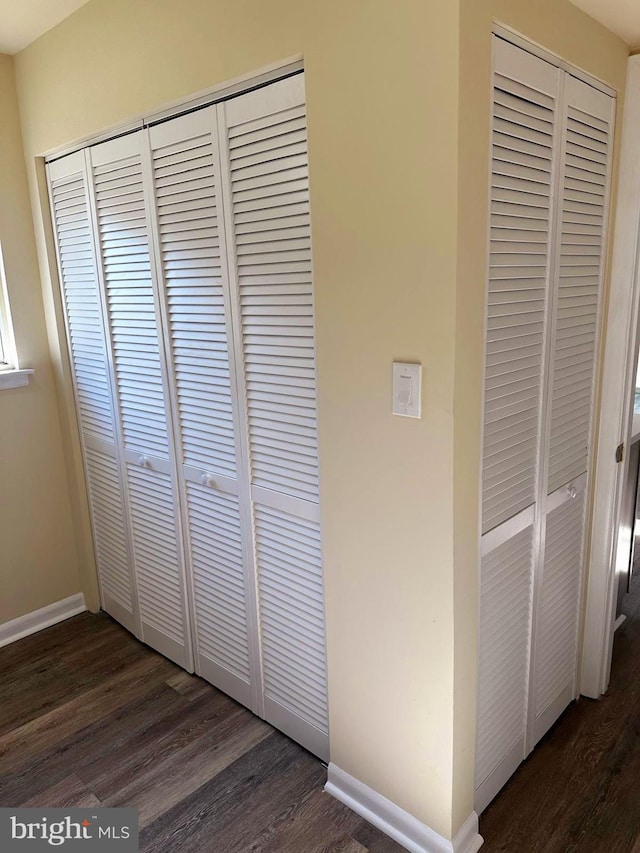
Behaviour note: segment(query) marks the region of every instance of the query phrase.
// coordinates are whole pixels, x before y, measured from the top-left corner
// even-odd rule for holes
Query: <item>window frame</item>
[[[18,358],[15,338],[11,314],[2,247],[0,243],[0,390],[28,385],[33,369],[20,369]]]

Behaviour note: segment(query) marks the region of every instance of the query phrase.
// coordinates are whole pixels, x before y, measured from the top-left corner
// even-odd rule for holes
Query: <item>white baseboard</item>
[[[27,636],[38,632],[57,623],[79,614],[87,610],[83,594],[76,594],[69,597],[0,625],[0,647],[7,645]]]
[[[475,812],[470,815],[452,841],[445,838],[386,798],[342,770],[331,762],[328,768],[328,779],[325,790],[412,853],[477,853],[484,841],[478,833],[478,818]]]
[[[478,828],[478,814],[473,811],[456,834],[451,844],[454,853],[477,853],[485,841],[479,833]]]

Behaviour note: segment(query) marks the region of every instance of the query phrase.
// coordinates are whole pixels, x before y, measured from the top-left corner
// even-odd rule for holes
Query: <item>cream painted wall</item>
[[[0,55],[0,113],[2,124],[0,136],[0,236],[20,366],[36,368],[29,387],[0,391],[0,624],[78,592],[80,588],[77,557],[57,404],[50,361],[31,217],[29,196],[19,123],[12,57]]]
[[[455,473],[455,609],[454,802],[453,825],[460,825],[473,806],[468,784],[474,763],[475,694],[475,653],[470,652],[475,643],[477,600],[477,590],[480,448],[483,342],[488,222],[489,123],[491,99],[491,20],[504,24],[617,89],[619,102],[617,134],[619,138],[628,46],[566,0],[460,0],[460,80],[458,266],[457,278],[454,469]],[[617,150],[616,146],[613,187],[616,183]]]
[[[318,343],[320,445],[327,602],[329,687],[332,761],[447,836],[451,828],[453,641],[453,589],[452,442],[456,211],[457,3],[403,0],[402,9],[387,0],[328,0],[324,2],[237,0],[94,0],[17,56],[18,87],[26,152],[34,200],[38,191],[33,156],[293,54],[304,53],[308,102]],[[391,367],[393,359],[419,359],[425,366],[424,419],[416,421],[391,416]],[[50,274],[36,205],[37,232],[53,348],[62,376],[65,364],[56,337],[58,321],[48,282]]]
[[[475,720],[476,593],[480,374],[484,306],[490,39],[491,14],[500,15],[524,32],[619,84],[623,78],[623,45],[564,1],[422,0],[327,0],[323,3],[297,0],[94,0],[16,57],[19,97],[52,350],[63,390],[67,368],[59,339],[60,319],[40,208],[42,183],[34,158],[58,146],[92,134],[207,87],[296,54],[304,54],[308,103],[318,343],[320,445],[327,610],[332,761],[449,838],[472,809]],[[390,415],[392,360],[420,360],[424,366],[424,419],[415,422]],[[66,454],[77,468],[77,436],[70,430]],[[82,507],[82,485],[75,479],[73,498]]]

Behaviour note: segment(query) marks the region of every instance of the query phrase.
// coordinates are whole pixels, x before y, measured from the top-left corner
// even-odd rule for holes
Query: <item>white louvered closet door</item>
[[[564,88],[554,279],[554,301],[550,352],[548,406],[545,444],[547,448],[541,518],[540,590],[535,625],[533,701],[531,711],[532,739],[537,742],[577,693],[577,657],[585,517],[585,494],[590,460],[600,296],[602,283],[612,149],[614,99],[570,75],[565,75]]]
[[[560,70],[498,39],[494,39],[494,60],[489,273],[485,365],[484,428],[482,483],[482,529],[479,634],[476,804],[481,811],[525,758],[534,549],[534,524],[540,450],[540,424],[545,360],[544,352],[551,254],[554,170],[557,160],[556,130],[560,81]]]
[[[194,619],[194,634],[197,672],[221,689],[254,710],[259,710],[259,663],[251,541],[251,523],[246,474],[242,474],[242,462],[235,397],[236,379],[229,353],[231,319],[228,280],[224,252],[224,224],[222,219],[216,107],[210,107],[150,128],[149,135],[155,199],[155,239],[162,282],[166,336],[169,344],[170,372],[180,474]]]
[[[51,206],[75,395],[88,489],[95,550],[103,609],[133,632],[139,634],[134,578],[131,571],[125,503],[121,478],[118,444],[118,426],[103,321],[103,310],[98,282],[87,186],[85,152],[78,152],[47,165]]]
[[[328,757],[328,725],[325,654],[325,627],[320,532],[315,389],[314,323],[304,82],[300,74],[218,105],[220,146],[232,296],[235,304],[234,335],[240,384],[241,420],[249,462],[254,531],[265,717],[317,755]]]
[[[611,97],[521,49],[494,36],[494,97],[492,119],[491,224],[485,370],[481,569],[480,585],[476,807],[484,808],[577,693],[577,654],[599,313],[606,230],[614,103]]]
[[[89,150],[92,180],[92,202],[101,261],[100,271],[108,314],[113,361],[113,371],[120,413],[124,465],[141,624],[142,640],[186,668],[192,670],[191,644],[186,610],[180,522],[177,506],[171,431],[168,421],[166,376],[150,247],[143,163],[143,133],[139,132],[95,146]]]

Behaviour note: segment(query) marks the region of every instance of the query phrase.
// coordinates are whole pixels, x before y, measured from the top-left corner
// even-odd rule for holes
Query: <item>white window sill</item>
[[[8,369],[6,370],[0,370],[0,390],[22,387],[28,385],[30,380],[30,376],[34,373],[34,369]]]

